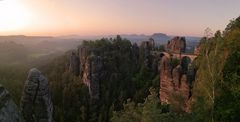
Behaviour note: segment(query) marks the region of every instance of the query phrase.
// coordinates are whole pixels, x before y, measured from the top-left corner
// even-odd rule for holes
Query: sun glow
[[[27,26],[30,21],[30,14],[28,10],[21,4],[19,0],[0,0],[0,32],[12,31],[16,31],[22,29],[26,26]]]

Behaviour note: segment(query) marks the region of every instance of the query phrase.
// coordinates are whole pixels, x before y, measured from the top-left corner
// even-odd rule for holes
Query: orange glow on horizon
[[[225,26],[239,11],[237,4],[229,2],[223,4],[229,4],[228,7],[221,7],[224,5],[217,4],[204,0],[201,2],[194,2],[164,1],[158,0],[160,1],[150,0],[151,1],[139,0],[136,4],[135,0],[130,1],[116,0],[110,2],[109,0],[89,0],[85,1],[73,0],[60,0],[56,1],[52,0],[0,0],[0,35],[45,35],[49,36],[68,35],[104,35],[127,34],[143,34],[150,35],[154,33],[165,33],[169,35],[183,35],[202,36],[205,28],[210,27],[214,31],[219,29],[224,30]],[[216,6],[215,10],[202,9],[202,6],[208,6],[214,5]],[[223,16],[223,12],[229,13]],[[190,6],[192,7],[185,7]]]

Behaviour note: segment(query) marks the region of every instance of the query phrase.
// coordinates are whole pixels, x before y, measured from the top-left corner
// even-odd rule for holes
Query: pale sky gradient
[[[98,35],[121,34],[151,34],[156,32],[160,32],[172,35],[185,35],[202,36],[205,28],[210,27],[213,31],[218,30],[223,30],[228,22],[230,20],[239,16],[240,14],[240,0],[0,0],[0,35],[15,35],[19,34],[30,35],[69,35],[73,34],[80,35]]]

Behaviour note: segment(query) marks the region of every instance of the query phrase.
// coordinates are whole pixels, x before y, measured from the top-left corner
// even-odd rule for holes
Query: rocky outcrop
[[[151,69],[152,68],[152,64],[154,59],[153,57],[154,57],[151,53],[154,49],[155,45],[154,41],[151,37],[148,41],[143,41],[142,44],[144,52],[144,65],[149,68]]]
[[[74,52],[72,52],[70,59],[70,64],[69,68],[70,72],[71,72],[75,75],[78,76],[80,71],[79,72],[80,68],[79,69],[80,65],[79,67],[80,61],[78,55]]]
[[[149,41],[145,41],[147,42],[144,42],[144,64],[148,67],[150,67],[151,63],[151,54],[150,56],[151,48],[152,48]]]
[[[1,85],[0,86],[0,122],[24,122],[24,120],[17,106],[12,99],[8,91]]]
[[[53,122],[53,116],[52,118],[53,111],[53,107],[50,92],[49,88],[48,81],[42,74],[38,69],[34,68],[29,71],[27,79],[25,82],[24,89],[20,104],[22,114],[23,114],[24,119],[28,122],[32,122],[36,121],[41,122]]]
[[[159,70],[159,63],[161,59],[163,56],[163,54],[159,52],[155,52],[157,51],[151,53],[153,60],[152,58],[151,66],[151,70],[155,73],[153,74],[158,74]]]
[[[80,60],[79,64],[80,65],[79,68],[80,75],[79,73],[80,77],[84,76],[83,75],[83,73],[85,69],[86,59],[87,61],[87,56],[88,56],[90,51],[89,50],[88,48],[83,46],[79,46],[77,50],[79,55],[79,62]]]
[[[100,95],[100,80],[102,76],[103,64],[103,58],[99,55],[97,54],[98,50],[99,49],[92,49],[89,47],[80,46],[79,48],[78,46],[78,51],[80,59],[80,79],[82,79],[83,83],[88,86],[89,92],[89,96],[90,94],[91,99],[95,99],[95,100],[99,99]]]
[[[184,53],[186,49],[186,41],[185,37],[180,37],[176,36],[178,37],[174,37],[172,40],[168,41],[167,46],[167,50],[172,53]]]
[[[88,86],[89,90],[90,97],[93,99],[99,99],[100,95],[100,80],[102,76],[101,75],[102,71],[101,73],[103,66],[103,62],[101,57],[100,56],[96,56],[92,51],[92,53],[89,57],[88,55],[86,62],[84,66],[85,66],[84,68],[83,75],[82,79],[84,83]]]
[[[177,67],[173,69],[172,73],[172,77],[174,89],[175,91],[179,91],[181,86],[181,80],[183,71],[182,73],[182,68],[179,64]]]
[[[159,95],[160,93],[160,99],[161,103],[166,104],[171,104],[171,102],[173,102],[171,97],[178,96],[182,98],[183,102],[183,103],[181,106],[182,110],[186,112],[189,112],[189,102],[191,95],[191,84],[195,79],[196,70],[195,69],[191,62],[188,62],[187,58],[182,59],[181,63],[175,67],[171,65],[171,62],[170,57],[164,56],[163,56],[161,60],[159,65],[160,73],[160,90]]]
[[[172,76],[172,72],[171,74],[172,67],[171,69],[169,58],[165,56],[163,56],[160,62],[160,89],[160,100],[162,103],[166,103],[169,104],[169,98],[171,94],[174,90],[174,86]]]
[[[136,66],[139,66],[139,59],[140,55],[139,52],[139,48],[137,44],[138,43],[134,43],[132,46],[132,56],[131,57],[133,61],[134,61]]]

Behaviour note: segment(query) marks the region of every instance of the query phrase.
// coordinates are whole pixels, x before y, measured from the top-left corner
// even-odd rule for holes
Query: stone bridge
[[[181,58],[185,57],[189,57],[191,60],[192,62],[197,56],[198,55],[190,54],[181,54],[181,55],[180,57],[180,54],[174,53],[170,53],[175,57],[180,58],[181,57]],[[164,55],[170,57],[170,54],[167,52],[162,52]]]

